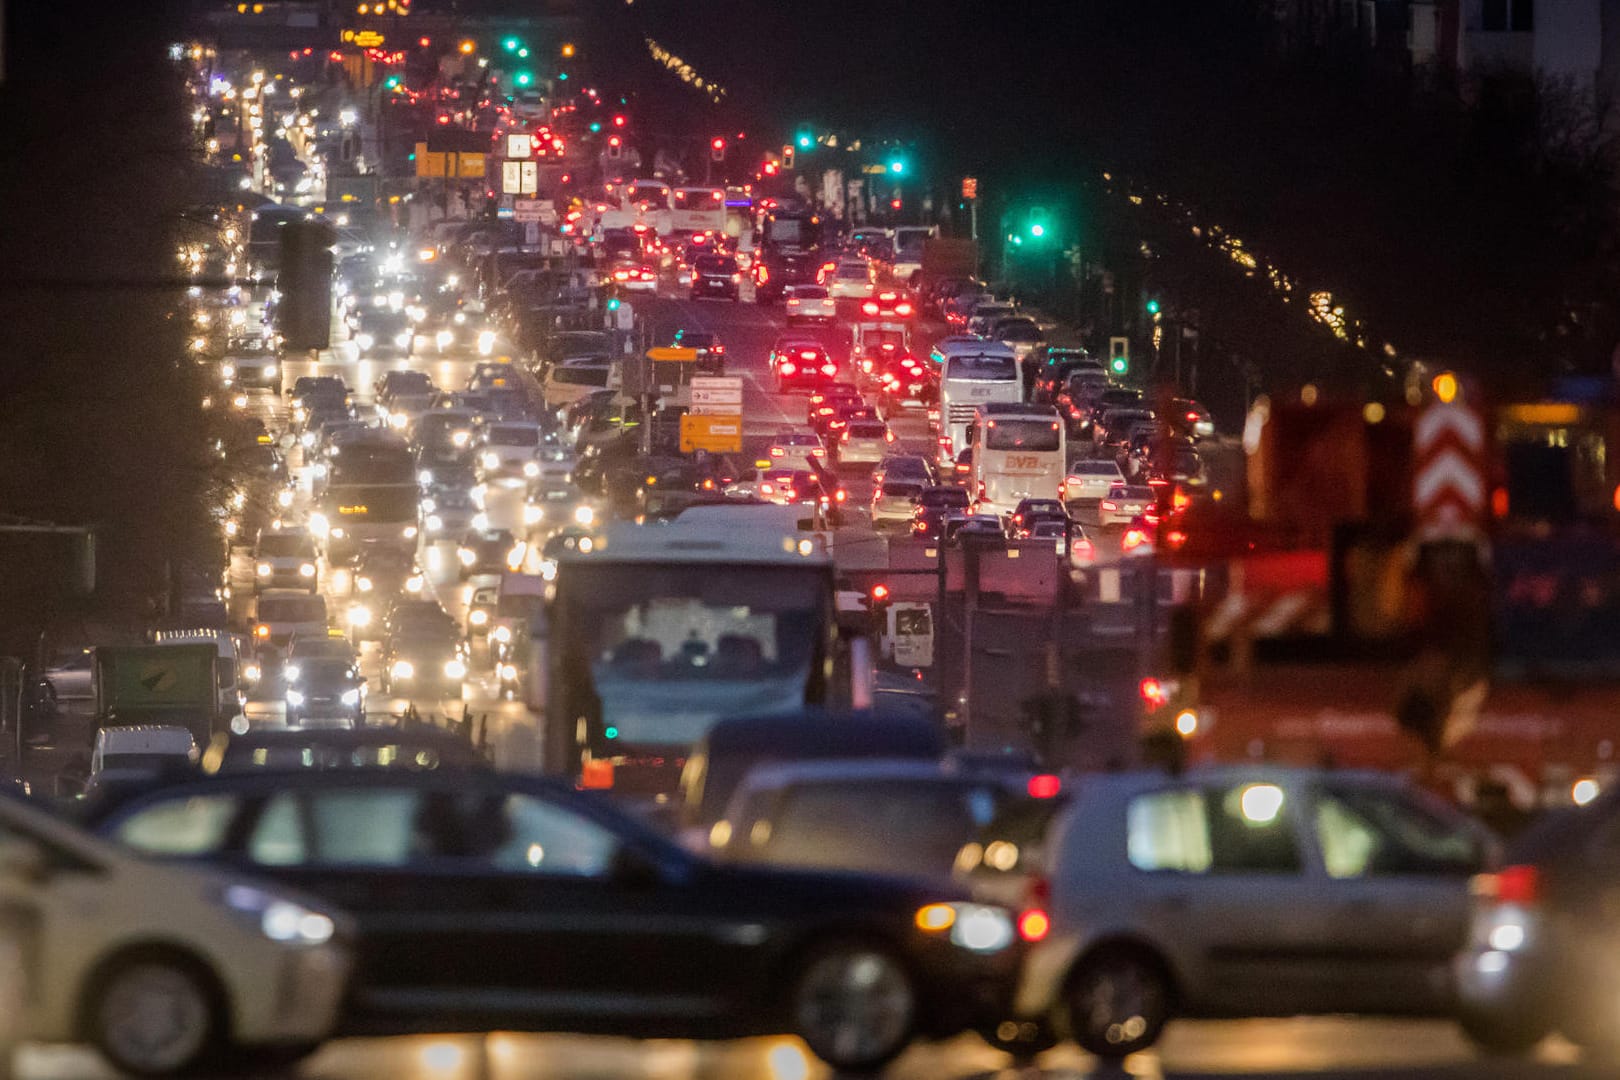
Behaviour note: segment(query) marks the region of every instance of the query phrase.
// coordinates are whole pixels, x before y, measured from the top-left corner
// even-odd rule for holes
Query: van
[[[217,650],[216,675],[221,716],[230,717],[240,712],[247,693],[247,681],[242,670],[247,643],[243,636],[228,631],[210,628],[186,628],[152,631],[149,635],[153,644],[213,644]]]
[[[198,759],[198,749],[191,731],[184,727],[167,725],[134,725],[119,727],[105,727],[98,730],[91,760],[89,782],[92,788],[101,784],[144,780],[157,777],[171,769],[195,764]]]

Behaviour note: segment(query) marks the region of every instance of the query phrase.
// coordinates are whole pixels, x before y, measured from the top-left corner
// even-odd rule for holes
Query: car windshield
[[[487,441],[492,444],[522,447],[534,447],[540,445],[541,435],[537,428],[513,425],[497,425],[488,430]]]
[[[263,557],[278,558],[282,557],[301,558],[315,558],[315,549],[311,539],[304,536],[289,534],[272,534],[261,537],[259,544],[259,554]]]
[[[565,385],[607,387],[610,370],[607,364],[565,364],[552,369],[549,378],[554,384]]]
[[[970,501],[966,489],[950,487],[952,488],[936,488],[924,490],[921,495],[921,501],[925,506],[936,507],[966,507]]]
[[[1116,477],[1120,476],[1120,468],[1115,462],[1098,460],[1084,460],[1076,463],[1072,466],[1070,471],[1077,475],[1082,475]]]
[[[303,685],[329,685],[354,681],[357,675],[351,663],[345,659],[319,658],[301,662],[299,683]]]
[[[258,619],[263,622],[325,623],[326,619],[326,606],[323,598],[302,596],[290,597],[274,597],[264,596],[258,600]]]
[[[738,265],[735,259],[711,255],[697,257],[694,263],[694,269],[701,274],[727,275],[738,272]]]

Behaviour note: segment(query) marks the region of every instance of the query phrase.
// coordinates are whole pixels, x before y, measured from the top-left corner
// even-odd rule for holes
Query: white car
[[[282,385],[281,369],[275,352],[225,356],[221,366],[221,377],[224,384],[241,389],[266,389],[279,392]]]
[[[1116,460],[1110,459],[1080,459],[1071,464],[1062,486],[1062,498],[1069,503],[1085,500],[1102,500],[1114,486],[1126,484],[1126,479]]]
[[[478,477],[485,483],[520,485],[539,478],[542,470],[537,456],[543,440],[543,430],[534,422],[501,421],[489,424],[485,429],[477,452]]]
[[[261,531],[254,550],[254,585],[256,591],[278,588],[296,588],[311,592],[316,592],[318,580],[318,556],[313,537],[304,529],[266,530]]]
[[[835,446],[837,463],[841,466],[859,464],[875,466],[892,452],[895,435],[885,422],[878,420],[852,420],[843,430]]]
[[[870,508],[871,521],[875,529],[891,524],[908,525],[913,519],[917,502],[925,485],[917,481],[902,479],[886,479],[875,485]]]
[[[290,1061],[313,1051],[335,1026],[350,969],[351,921],[320,902],[224,872],[150,862],[12,799],[0,800],[0,980],[11,1037],[47,1043],[91,1042],[116,1068],[144,1076],[176,1076],[216,1060]],[[124,838],[138,848],[140,836]]]
[[[1138,516],[1149,513],[1157,507],[1157,493],[1153,487],[1145,485],[1136,486],[1121,484],[1113,484],[1097,504],[1097,522],[1100,526],[1115,525],[1127,525]]]
[[[289,641],[295,634],[318,637],[325,636],[329,621],[325,597],[295,590],[283,589],[271,589],[260,593],[256,599],[253,635],[256,643],[282,645]]]
[[[792,285],[785,288],[786,321],[789,326],[813,322],[833,322],[837,316],[836,302],[827,287],[816,285]]]
[[[98,730],[91,759],[89,782],[91,788],[110,782],[151,779],[167,768],[197,763],[199,752],[192,734],[186,727],[166,725],[105,726]]]
[[[874,276],[870,266],[863,260],[846,260],[838,263],[831,272],[826,275],[826,286],[832,298],[866,299],[872,297],[875,289]]]
[[[821,438],[812,432],[784,432],[778,435],[766,452],[771,471],[811,469],[811,459],[818,459],[825,464],[827,453]]]

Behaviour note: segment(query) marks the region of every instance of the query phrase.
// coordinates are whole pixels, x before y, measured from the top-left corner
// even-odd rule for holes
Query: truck
[[[190,731],[199,746],[204,746],[229,723],[235,710],[224,707],[221,691],[229,682],[234,686],[235,671],[216,643],[198,642],[96,647],[92,657],[92,682],[95,729],[154,725],[183,727]]]
[[[899,226],[894,229],[892,255],[889,261],[890,274],[894,283],[913,286],[917,284],[915,278],[922,270],[925,247],[929,242],[938,238],[938,226]]]
[[[932,236],[924,240],[919,275],[912,280],[912,286],[920,291],[945,278],[977,278],[979,253],[977,241],[968,238]]]

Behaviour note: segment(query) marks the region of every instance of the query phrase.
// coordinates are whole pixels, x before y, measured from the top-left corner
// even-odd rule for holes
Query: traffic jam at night
[[[1598,0],[1532,19],[1531,0],[1180,5],[1096,0],[1004,11],[967,0],[884,12],[718,0],[700,21],[674,0],[179,0],[139,13],[14,12],[0,87],[13,210],[0,284],[11,359],[3,366],[0,629],[0,1076],[781,1080],[1087,1077],[1588,1078],[1620,1069],[1620,859],[1620,448],[1620,184],[1606,135],[1613,66],[1569,45],[1569,27],[1601,23]],[[109,57],[74,86],[55,76],[69,47]],[[1379,154],[1413,162],[1402,187]]]

